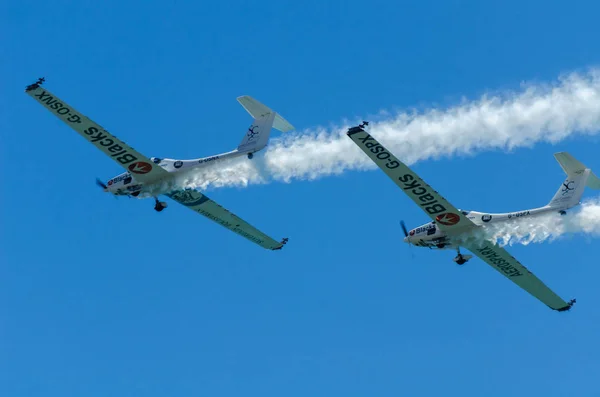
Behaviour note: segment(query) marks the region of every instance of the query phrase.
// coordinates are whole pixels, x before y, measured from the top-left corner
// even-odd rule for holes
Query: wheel
[[[458,254],[454,259],[454,260],[458,265],[462,265],[467,262],[469,258],[465,259],[462,254]]]
[[[156,210],[154,211],[160,212],[166,208],[167,207],[167,203],[165,202],[160,202],[156,201],[154,209]]]
[[[252,159],[253,157],[253,153],[248,153],[247,157],[249,158],[247,159]]]

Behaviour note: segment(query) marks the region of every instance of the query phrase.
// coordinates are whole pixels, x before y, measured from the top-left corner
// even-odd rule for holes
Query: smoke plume
[[[533,243],[551,242],[569,236],[581,235],[591,238],[600,236],[600,198],[594,198],[583,202],[581,206],[573,208],[565,215],[561,215],[557,212],[548,213],[534,217],[517,218],[506,222],[494,224],[488,224],[476,229],[457,238],[458,242],[474,239],[478,240],[485,239],[501,246],[518,244],[527,245]]]
[[[371,122],[368,131],[399,158],[409,165],[422,160],[473,154],[488,150],[509,150],[522,147],[529,147],[539,142],[555,143],[570,137],[580,135],[596,135],[600,129],[600,70],[592,69],[585,73],[572,73],[561,77],[552,83],[523,85],[522,91],[493,95],[484,95],[480,99],[444,109],[430,109],[422,112],[406,111],[391,115],[383,112],[375,118],[366,118]],[[181,176],[176,182],[178,186],[204,189],[231,186],[244,187],[250,184],[261,184],[273,182],[290,182],[296,180],[310,180],[338,174],[351,170],[375,170],[375,165],[345,134],[349,126],[356,125],[361,120],[355,120],[331,129],[318,127],[273,138],[266,149],[250,160],[244,157],[225,162],[217,162],[210,166]]]

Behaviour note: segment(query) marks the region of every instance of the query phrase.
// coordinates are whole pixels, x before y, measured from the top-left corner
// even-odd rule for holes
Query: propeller
[[[405,237],[408,237],[409,233],[408,232],[405,224],[403,220],[401,220],[400,223],[402,229],[404,233]]]
[[[403,220],[400,220],[400,224],[406,238],[407,236],[408,238],[409,234],[405,224]],[[412,250],[412,244],[409,239],[407,242],[409,246],[409,250],[411,254],[411,258],[414,259],[415,257],[414,253]]]
[[[107,185],[104,183],[98,178],[96,178],[96,184],[100,187],[104,189],[107,189]]]
[[[107,191],[107,185],[98,178],[96,178],[96,184],[103,189],[105,190],[103,191]],[[118,196],[114,194],[113,193],[113,197],[116,199],[118,199]]]

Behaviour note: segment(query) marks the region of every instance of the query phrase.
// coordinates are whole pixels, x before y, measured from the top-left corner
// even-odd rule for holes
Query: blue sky
[[[504,1],[501,5],[476,1],[362,2],[349,1],[261,2],[212,2],[58,1],[50,2],[10,2],[2,5],[2,114],[0,118],[3,216],[0,245],[0,394],[8,396],[162,396],[166,395],[259,396],[358,396],[505,395],[591,396],[600,394],[597,378],[600,323],[596,239],[567,238],[551,243],[509,247],[509,251],[563,297],[579,299],[572,312],[554,313],[477,259],[460,268],[452,262],[453,252],[436,252],[405,246],[398,221],[417,227],[429,219],[379,171],[351,171],[314,180],[213,189],[207,195],[274,237],[288,236],[291,242],[280,252],[266,251],[174,203],[163,213],[154,213],[152,200],[113,199],[95,187],[94,178],[108,179],[122,170],[22,92],[26,85],[45,75],[48,89],[146,155],[190,159],[234,149],[251,120],[234,98],[247,93],[284,115],[300,132],[381,111],[415,107],[443,109],[490,92],[519,89],[522,82],[542,83],[555,80],[561,74],[599,65],[597,2]],[[598,172],[597,137],[574,137],[555,144],[541,143],[511,151],[493,150],[418,162],[413,169],[458,207],[486,211],[510,211],[546,204],[564,177],[552,154],[565,149]]]

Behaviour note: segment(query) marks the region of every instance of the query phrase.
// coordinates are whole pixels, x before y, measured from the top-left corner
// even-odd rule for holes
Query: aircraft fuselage
[[[151,157],[152,162],[170,173],[169,177],[158,181],[149,186],[135,180],[135,170],[124,172],[114,177],[107,182],[105,191],[118,196],[130,196],[137,197],[143,192],[151,190],[155,186],[167,182],[177,173],[181,173],[211,165],[219,161],[227,160],[245,155],[249,155],[251,151],[239,151],[237,149],[229,152],[207,157],[187,160],[178,160],[165,158]]]
[[[474,211],[461,211],[466,217],[474,223],[474,225],[465,229],[461,229],[462,234],[468,233],[476,228],[491,224],[502,223],[528,217],[535,217],[552,212],[557,212],[564,215],[567,208],[562,209],[548,206],[538,208],[506,213],[486,213]],[[443,249],[456,249],[458,244],[449,236],[437,226],[435,220],[410,230],[408,236],[404,238],[404,242],[418,246]]]

